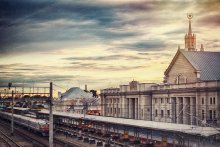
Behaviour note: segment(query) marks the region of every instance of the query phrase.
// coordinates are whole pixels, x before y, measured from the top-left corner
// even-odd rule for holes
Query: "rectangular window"
[[[167,103],[169,103],[169,98],[167,98]]]
[[[165,116],[164,115],[164,111],[162,109],[161,111],[161,117]]]
[[[120,114],[120,108],[118,108],[118,114]]]
[[[155,117],[157,117],[158,113],[157,114],[157,110],[155,110]]]
[[[203,109],[202,111],[202,120],[206,119],[205,118],[205,114]]]
[[[163,103],[163,98],[161,98],[161,103]]]
[[[210,97],[210,104],[212,104],[212,97]]]
[[[210,116],[210,120],[212,120],[212,110],[209,110]]]
[[[213,97],[213,104],[215,104],[215,97]]]
[[[155,105],[157,103],[157,99],[155,99]]]
[[[216,119],[216,111],[214,109],[213,114],[213,119]]]
[[[116,114],[116,108],[114,108],[114,114]]]
[[[170,114],[170,110],[167,110],[167,115],[169,118]]]
[[[202,97],[202,105],[204,105],[204,97]]]

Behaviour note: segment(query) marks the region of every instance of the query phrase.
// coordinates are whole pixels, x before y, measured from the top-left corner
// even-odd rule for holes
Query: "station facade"
[[[122,85],[118,88],[101,89],[101,114],[104,116],[118,117],[134,119],[138,119],[152,121],[156,121],[203,126],[212,125],[220,127],[220,52],[215,52],[205,51],[202,44],[200,49],[196,49],[196,35],[192,33],[191,23],[192,15],[188,15],[189,23],[189,29],[185,36],[185,49],[181,49],[179,47],[173,59],[164,73],[164,79],[163,84],[151,83],[140,83],[137,81],[132,81],[127,85]]]

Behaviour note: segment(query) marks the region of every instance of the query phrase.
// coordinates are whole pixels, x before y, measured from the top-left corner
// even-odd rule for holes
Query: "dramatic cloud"
[[[203,25],[216,26],[216,27],[220,25],[220,21],[219,17],[220,19],[220,14],[219,13],[217,14],[209,15],[201,18],[199,21],[200,24]]]
[[[72,61],[80,60],[84,61],[85,60],[98,61],[113,60],[123,59],[128,60],[134,60],[143,59],[147,59],[139,56],[129,55],[110,55],[108,56],[98,56],[90,57],[92,56],[88,57],[74,57],[64,58],[64,60],[74,60]],[[80,63],[78,62],[73,62],[76,63]]]
[[[219,23],[220,4],[219,0],[202,0],[198,1],[188,0],[181,1],[177,0],[118,0],[40,0],[1,0],[0,11],[0,70],[0,83],[31,81],[45,82],[54,81],[63,85],[79,86],[88,83],[98,89],[108,87],[110,85],[106,83],[115,83],[110,86],[116,86],[118,84],[125,83],[134,78],[144,82],[153,81],[158,82],[162,81],[164,71],[170,62],[176,51],[179,44],[184,49],[184,36],[188,28],[188,20],[185,14],[192,12],[194,15],[192,22],[193,31],[197,36],[197,44],[204,44],[205,49],[213,51],[219,51],[220,42],[215,38],[219,38]]]

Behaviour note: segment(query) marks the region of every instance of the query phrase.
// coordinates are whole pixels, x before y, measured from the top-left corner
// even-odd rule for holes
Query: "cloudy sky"
[[[116,87],[121,84],[126,84],[133,79],[143,82],[161,82],[163,79],[163,74],[174,55],[177,50],[178,43],[184,49],[184,36],[188,28],[188,21],[186,15],[190,12],[194,14],[192,25],[193,31],[197,36],[197,49],[203,42],[205,50],[214,51],[220,51],[220,0],[112,0],[0,0],[0,7],[0,83],[3,85],[9,82],[18,83],[43,83],[52,81],[58,85],[67,88],[74,86],[80,86],[82,89],[86,83],[89,89],[100,89],[110,87]]]

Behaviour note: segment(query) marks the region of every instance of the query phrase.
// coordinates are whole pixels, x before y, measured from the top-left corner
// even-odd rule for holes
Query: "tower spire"
[[[192,32],[191,23],[191,19],[189,19],[189,25],[188,32],[188,36],[190,34],[191,36]],[[189,18],[189,17],[188,16],[188,18]]]
[[[193,18],[193,14],[192,13],[188,13],[190,14],[187,14],[187,18],[189,19],[189,25],[188,32],[185,36],[185,48],[189,50],[187,51],[196,51],[196,35],[192,33],[191,20]]]

